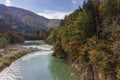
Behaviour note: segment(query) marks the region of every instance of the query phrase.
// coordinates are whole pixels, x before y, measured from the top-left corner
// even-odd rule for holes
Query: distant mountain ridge
[[[29,35],[38,31],[46,31],[50,28],[53,28],[58,26],[60,22],[60,20],[58,19],[48,19],[42,16],[40,16],[28,10],[23,9],[14,7],[9,7],[2,4],[0,4],[0,29],[6,29],[14,31],[20,32],[24,34],[28,33],[27,34]]]

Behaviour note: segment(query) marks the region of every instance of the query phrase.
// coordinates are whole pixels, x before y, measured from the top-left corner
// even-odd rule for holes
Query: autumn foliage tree
[[[18,32],[15,32],[7,30],[1,30],[0,33],[4,34],[5,35],[6,35],[9,40],[10,43],[23,43],[24,42],[24,38],[22,34]]]

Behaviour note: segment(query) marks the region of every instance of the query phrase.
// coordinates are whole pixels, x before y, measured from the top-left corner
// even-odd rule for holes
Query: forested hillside
[[[28,10],[22,9],[23,8],[12,7],[1,4],[0,5],[0,30],[2,30],[6,29],[12,31],[19,32],[25,35],[25,36],[29,36],[28,37],[33,35],[37,33],[38,32],[43,33],[41,32],[46,32],[49,30],[47,29],[54,28],[59,25],[60,20],[58,19],[49,19],[42,16],[36,14]]]
[[[53,50],[54,48],[54,52],[53,55],[64,59],[72,65],[72,67],[76,68],[76,72],[77,70],[81,76],[81,80],[120,80],[120,0],[85,0],[82,7],[80,7],[74,11],[74,12],[67,16],[62,20],[61,21],[59,27],[52,31],[50,35],[48,36],[47,41],[48,42],[54,45]]]

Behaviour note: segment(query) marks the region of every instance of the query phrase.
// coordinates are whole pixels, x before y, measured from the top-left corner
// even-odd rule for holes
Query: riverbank
[[[20,58],[25,55],[32,52],[41,50],[37,48],[26,48],[21,46],[23,45],[16,44],[14,45],[9,45],[6,47],[6,51],[3,50],[5,49],[0,49],[0,72],[5,68],[9,66],[11,63],[19,58]]]

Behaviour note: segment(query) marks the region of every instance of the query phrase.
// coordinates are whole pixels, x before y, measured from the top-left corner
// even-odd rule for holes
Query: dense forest
[[[53,44],[53,47],[54,51],[53,56],[56,56],[60,58],[64,59],[72,65],[73,64],[77,65],[76,66],[72,66],[76,68],[76,69],[81,75],[81,80],[120,80],[120,0],[85,0],[82,7],[80,7],[74,11],[74,12],[67,16],[62,20],[61,21],[59,27],[51,31],[50,35],[48,36],[47,41],[48,43]]]

